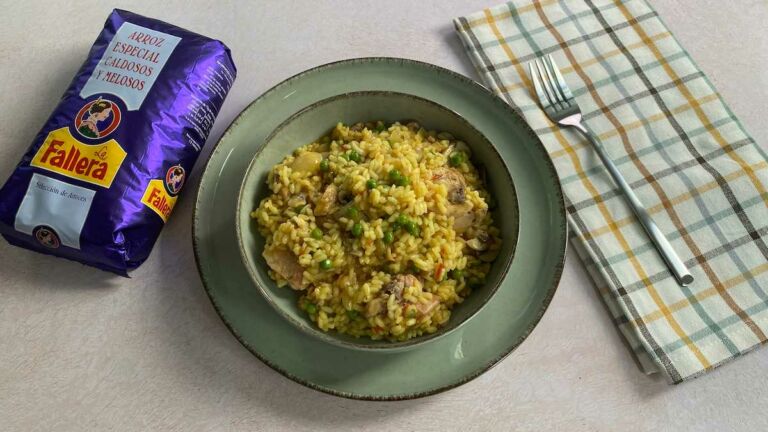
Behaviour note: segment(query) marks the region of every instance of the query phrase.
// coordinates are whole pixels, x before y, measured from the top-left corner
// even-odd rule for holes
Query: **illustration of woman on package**
[[[112,111],[112,105],[109,101],[103,100],[95,101],[88,110],[88,114],[87,118],[83,119],[77,130],[84,136],[91,138],[97,138],[101,136],[98,123],[107,119],[108,119]]]

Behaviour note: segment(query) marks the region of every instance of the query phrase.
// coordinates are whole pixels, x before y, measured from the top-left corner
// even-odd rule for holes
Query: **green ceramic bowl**
[[[410,349],[443,336],[459,328],[477,313],[497,291],[510,266],[517,242],[519,226],[518,207],[515,189],[508,168],[495,148],[480,132],[457,113],[427,99],[402,93],[383,91],[366,91],[343,94],[319,101],[294,114],[276,128],[266,140],[251,162],[241,185],[235,218],[237,235],[242,259],[256,287],[272,307],[289,322],[304,332],[329,343],[357,350],[398,351]],[[265,182],[269,171],[294,150],[324,135],[339,121],[348,124],[376,120],[389,123],[406,119],[416,121],[428,129],[450,132],[456,137],[466,142],[472,151],[472,162],[486,170],[489,191],[499,203],[493,211],[494,221],[500,229],[503,243],[500,253],[494,262],[483,286],[475,289],[467,299],[453,309],[449,322],[435,333],[400,342],[356,338],[333,331],[323,333],[297,305],[298,293],[288,288],[279,288],[267,273],[268,267],[261,254],[265,240],[258,232],[256,223],[249,215],[270,192]]]

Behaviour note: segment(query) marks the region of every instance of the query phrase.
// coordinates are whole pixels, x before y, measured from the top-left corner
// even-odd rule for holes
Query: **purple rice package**
[[[146,260],[162,228],[170,215],[236,75],[229,49],[222,43],[166,23],[120,10],[114,10],[107,19],[103,30],[91,48],[87,58],[55,109],[0,191],[0,232],[11,244],[71,259],[125,276]]]

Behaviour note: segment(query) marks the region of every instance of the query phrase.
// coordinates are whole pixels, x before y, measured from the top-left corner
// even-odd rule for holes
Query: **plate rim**
[[[192,214],[191,235],[195,264],[206,294],[219,317],[238,342],[263,363],[285,377],[308,388],[324,393],[349,399],[372,401],[397,401],[417,399],[441,393],[468,383],[497,365],[519,347],[528,337],[541,320],[549,306],[559,286],[563,272],[568,244],[569,229],[562,186],[554,164],[539,137],[518,111],[482,84],[464,75],[444,67],[414,59],[383,56],[369,56],[343,59],[311,67],[282,80],[262,93],[244,107],[229,124],[222,135],[213,146],[204,163],[196,189]],[[475,371],[450,384],[415,393],[381,396],[357,394],[325,387],[299,377],[278,366],[261,355],[243,338],[224,315],[218,303],[212,294],[210,284],[202,268],[198,240],[196,235],[199,216],[202,183],[210,168],[210,161],[220,150],[219,146],[230,134],[233,128],[252,107],[289,82],[316,71],[344,64],[358,64],[384,62],[406,64],[432,69],[450,76],[491,97],[494,103],[498,105],[510,115],[517,118],[524,126],[525,132],[538,144],[536,148],[542,153],[547,172],[554,181],[554,191],[557,197],[557,212],[560,216],[560,232],[564,240],[558,251],[558,259],[552,270],[554,277],[534,318],[515,342],[504,352],[488,361]]]

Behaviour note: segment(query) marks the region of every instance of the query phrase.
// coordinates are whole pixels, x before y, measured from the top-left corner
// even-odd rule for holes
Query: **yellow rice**
[[[414,123],[385,126],[380,121],[349,127],[339,123],[328,135],[298,149],[271,170],[267,181],[272,193],[251,213],[266,240],[264,256],[280,251],[289,250],[301,266],[300,306],[320,329],[376,339],[404,340],[435,331],[449,320],[452,308],[470,294],[472,286],[482,283],[502,242],[488,210],[489,197],[478,172],[470,161],[466,146],[448,134],[425,130]],[[449,213],[450,203],[446,186],[435,180],[435,172],[446,167],[461,173],[466,183],[466,200],[476,218],[469,229],[460,234],[453,229],[454,219]],[[331,183],[339,190],[340,201],[332,215],[315,216],[322,193]],[[413,274],[421,283],[410,283],[400,292],[391,292],[385,287],[403,274]],[[481,254],[466,245],[481,232],[487,233],[489,248]],[[287,284],[286,277],[271,269],[269,274],[281,287]],[[408,180],[399,187],[393,176],[393,169]],[[310,152],[322,155],[322,165],[316,165],[315,154],[302,155]],[[297,158],[309,159],[311,163],[300,167]],[[396,223],[408,220],[411,232]],[[379,311],[372,314],[372,302],[378,302]],[[465,156],[462,160],[450,159],[457,152]],[[357,214],[350,213],[349,206],[354,206]],[[367,183],[370,179],[376,180],[376,186]]]

